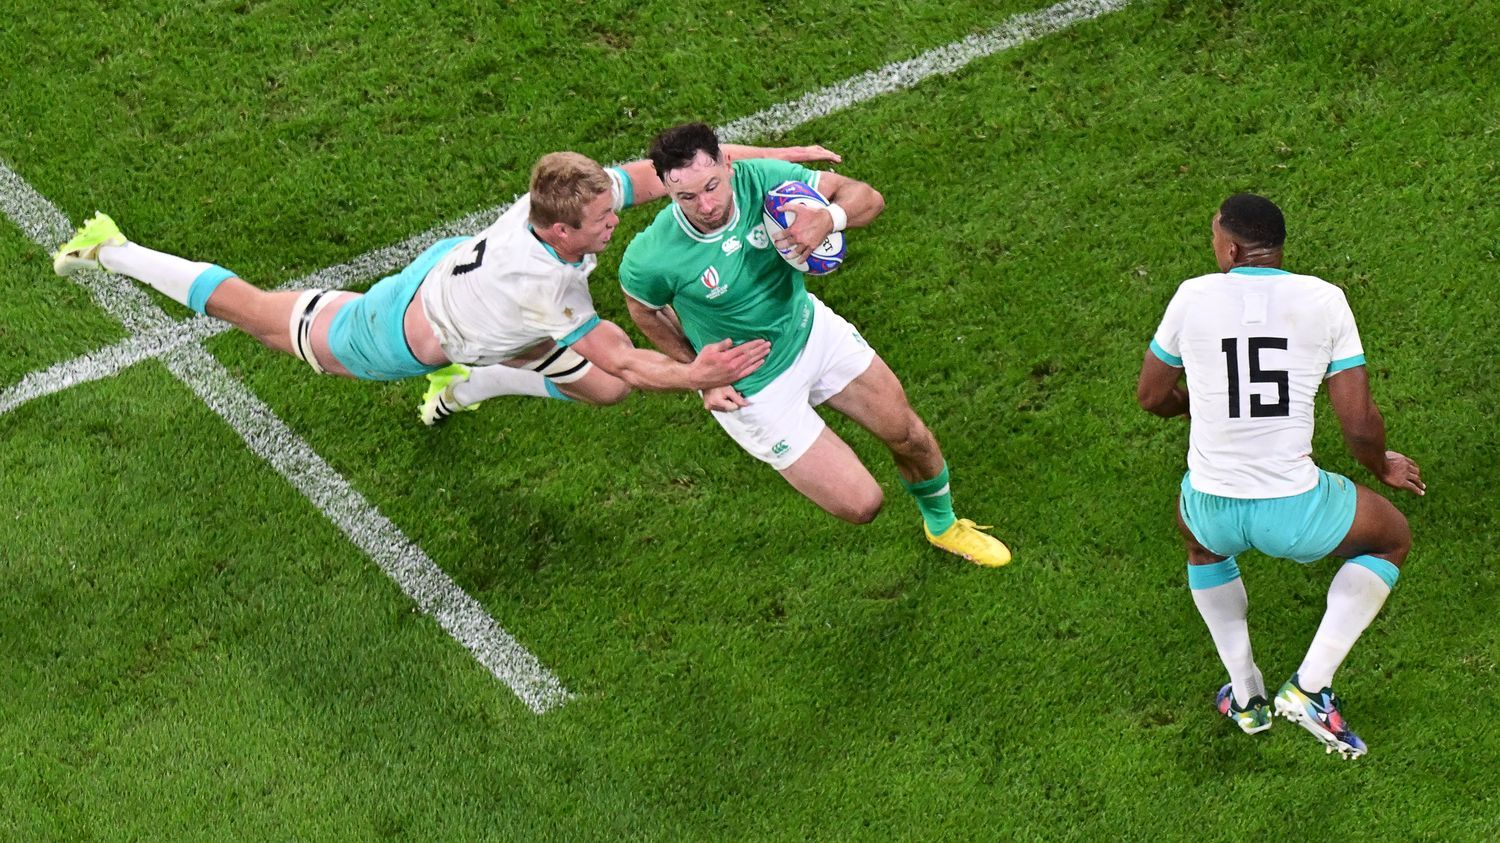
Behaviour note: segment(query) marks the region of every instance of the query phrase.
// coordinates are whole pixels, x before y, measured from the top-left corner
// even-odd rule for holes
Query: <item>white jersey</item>
[[[451,250],[427,275],[419,289],[426,315],[446,355],[454,362],[480,366],[504,362],[543,342],[552,341],[565,346],[577,341],[600,322],[588,286],[588,277],[598,264],[595,255],[586,255],[576,264],[561,260],[550,246],[537,239],[529,223],[530,195],[523,195],[488,228]],[[630,203],[631,185],[623,170],[609,167],[615,211]]]
[[[1191,486],[1201,492],[1230,498],[1272,498],[1299,494],[1315,487],[1319,475],[1311,457],[1314,397],[1322,380],[1337,371],[1365,364],[1359,333],[1343,291],[1319,278],[1262,267],[1237,267],[1229,272],[1206,275],[1183,282],[1170,303],[1150,349],[1168,365],[1185,367],[1190,401],[1191,428],[1188,460]]]

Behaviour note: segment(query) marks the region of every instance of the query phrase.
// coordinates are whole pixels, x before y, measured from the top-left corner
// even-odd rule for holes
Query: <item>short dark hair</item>
[[[1246,247],[1281,248],[1286,238],[1286,229],[1283,213],[1272,201],[1256,194],[1240,193],[1228,197],[1219,207],[1219,226]]]
[[[652,140],[648,153],[658,177],[664,181],[667,172],[691,165],[700,150],[716,161],[720,160],[719,140],[712,128],[702,123],[691,123],[670,128],[660,133]]]

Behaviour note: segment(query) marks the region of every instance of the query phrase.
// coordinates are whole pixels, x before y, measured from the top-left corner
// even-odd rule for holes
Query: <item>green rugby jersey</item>
[[[762,367],[734,385],[742,394],[750,396],[791,366],[805,345],[811,329],[813,311],[801,274],[781,258],[763,225],[762,212],[765,194],[780,183],[794,179],[816,187],[819,173],[796,164],[766,159],[734,161],[732,185],[735,206],[729,224],[707,236],[693,228],[674,202],[660,212],[651,225],[634,237],[626,250],[618,273],[625,293],[652,308],[672,306],[695,350],[729,337],[740,343],[762,337],[771,342],[771,353]]]

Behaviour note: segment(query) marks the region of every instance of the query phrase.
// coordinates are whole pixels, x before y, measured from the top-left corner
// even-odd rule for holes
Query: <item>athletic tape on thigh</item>
[[[333,297],[328,290],[307,290],[300,296],[292,309],[289,324],[289,332],[292,348],[295,354],[319,374],[325,374],[326,370],[321,366],[313,352],[310,337],[313,325],[318,315],[332,301]]]
[[[587,374],[592,364],[570,347],[560,346],[550,354],[527,367],[545,376],[555,383],[570,383],[578,380]]]

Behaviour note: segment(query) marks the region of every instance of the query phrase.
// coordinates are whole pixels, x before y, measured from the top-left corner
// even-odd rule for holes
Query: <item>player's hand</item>
[[[793,163],[800,163],[823,162],[836,164],[841,163],[842,159],[840,155],[820,145],[811,145],[809,146],[800,146],[784,147],[779,150],[781,160]]]
[[[1409,458],[1397,452],[1388,450],[1385,454],[1386,458],[1385,466],[1379,477],[1382,483],[1395,489],[1408,491],[1420,496],[1425,495],[1426,485],[1421,478],[1419,466]]]
[[[793,223],[786,229],[775,234],[773,238],[778,250],[793,249],[791,256],[794,261],[802,261],[833,232],[833,216],[825,209],[799,205],[795,207]]]
[[[721,386],[702,391],[702,398],[705,409],[716,412],[730,412],[749,405],[749,402],[731,386]]]
[[[758,369],[768,357],[771,347],[769,341],[762,339],[751,340],[736,346],[731,338],[704,346],[691,365],[698,388],[703,389],[726,386],[737,381]]]

